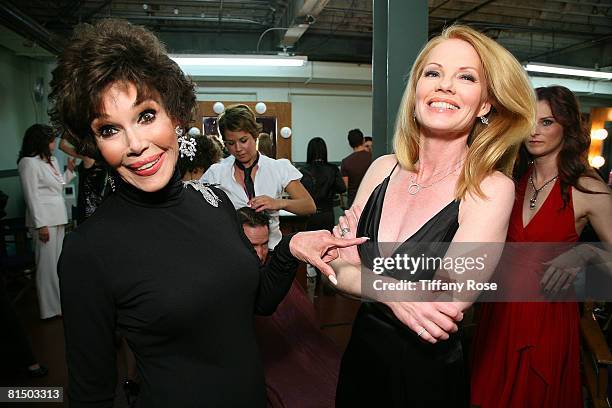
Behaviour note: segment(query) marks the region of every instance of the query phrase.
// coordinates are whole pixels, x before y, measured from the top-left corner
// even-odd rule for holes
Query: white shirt
[[[286,186],[293,180],[301,180],[302,174],[286,159],[280,159],[276,160],[260,154],[254,180],[254,188],[256,196],[266,195],[274,199],[279,199]],[[228,196],[236,209],[247,206],[248,197],[244,188],[234,177],[234,167],[235,159],[232,155],[220,162],[212,165],[201,178],[202,183],[217,184]],[[266,211],[270,217],[269,249],[273,249],[280,241],[282,236],[280,230],[279,211]]]

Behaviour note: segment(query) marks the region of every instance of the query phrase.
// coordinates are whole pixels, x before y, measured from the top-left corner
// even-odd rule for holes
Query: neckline
[[[523,213],[525,202],[524,200],[527,193],[528,182],[528,178],[531,172],[528,173],[523,181],[524,183],[523,193],[521,197],[520,214],[520,218],[522,229],[525,230],[529,227],[540,214],[544,208],[548,206],[549,200],[554,193],[559,182],[559,177],[554,182],[550,192],[548,194],[540,207],[527,223],[526,225],[523,218]]]
[[[145,192],[124,181],[115,173],[113,176],[117,186],[117,195],[129,202],[144,207],[156,207],[161,208],[170,207],[179,204],[184,199],[184,189],[179,170],[175,167],[174,172],[168,183],[160,190],[153,192]]]
[[[418,234],[427,226],[441,214],[454,204],[459,202],[458,200],[454,199],[433,215],[424,223],[412,234],[407,238],[393,251],[393,256],[401,246],[413,239]],[[378,218],[376,227],[375,232],[375,242],[380,242],[378,238],[378,233],[380,229],[380,224],[382,220],[382,216],[384,203],[386,196],[386,192],[389,181],[395,167],[394,167],[391,173],[385,179],[380,186],[385,189],[382,192],[383,196],[381,210],[381,214]]]

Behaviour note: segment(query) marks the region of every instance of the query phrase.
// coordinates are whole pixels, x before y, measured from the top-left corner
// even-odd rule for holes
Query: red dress
[[[579,327],[579,311],[576,302],[556,303],[547,302],[483,303],[482,313],[473,347],[471,378],[471,405],[486,408],[523,407],[572,408],[582,407],[580,372]],[[512,242],[574,242],[578,240],[571,197],[567,206],[564,208],[558,179],[546,200],[527,226],[523,228],[522,207],[528,177],[527,173],[517,186],[516,201],[511,215],[507,241]],[[531,286],[540,284],[535,281],[522,283]]]

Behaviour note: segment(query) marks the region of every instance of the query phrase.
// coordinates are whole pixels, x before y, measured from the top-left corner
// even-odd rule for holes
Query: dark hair
[[[109,19],[100,21],[94,25],[85,24],[77,27],[70,42],[59,57],[57,66],[53,71],[49,99],[53,106],[49,112],[52,122],[60,131],[63,137],[73,144],[79,153],[92,157],[100,158],[91,126],[91,122],[102,113],[102,95],[108,86],[117,82],[133,83],[137,90],[137,104],[149,98],[156,100],[163,107],[170,118],[176,121],[184,128],[190,123],[195,105],[194,85],[183,73],[179,66],[169,58],[163,45],[152,32],[143,27],[133,25],[123,20]]]
[[[372,136],[364,136],[364,142],[373,141],[373,140]]]
[[[253,209],[249,207],[243,207],[237,210],[238,219],[241,225],[245,224],[251,227],[264,226],[269,228],[269,216],[264,212],[258,212]]]
[[[598,179],[597,174],[588,163],[588,152],[590,144],[590,136],[581,115],[578,101],[574,93],[564,86],[550,86],[548,87],[540,87],[535,89],[537,101],[546,101],[549,105],[554,118],[563,127],[563,144],[557,159],[557,165],[564,207],[569,203],[569,191],[571,186],[584,193],[596,193],[581,186],[578,181],[580,177],[585,176]],[[520,150],[519,159],[515,168],[515,176],[518,180],[527,171],[529,162],[533,159],[523,144]]]
[[[256,122],[256,117],[252,110],[247,105],[241,104],[229,106],[219,117],[217,123],[218,123],[219,133],[222,139],[224,139],[224,134],[226,130],[233,131],[233,132],[242,131],[246,132],[252,135],[254,139],[257,139],[262,128],[261,125]]]
[[[49,145],[56,137],[51,126],[40,124],[34,124],[27,129],[23,138],[21,150],[20,150],[17,162],[19,162],[24,157],[32,157],[39,156],[43,159],[49,161],[52,153],[49,148]]]
[[[327,149],[325,141],[319,137],[315,137],[309,141],[307,148],[307,163],[312,164],[316,161],[326,163],[328,162],[327,157]]]
[[[353,129],[348,132],[348,139],[349,145],[353,148],[360,146],[364,143],[364,137],[362,131],[359,129]]]
[[[267,133],[260,133],[257,139],[257,150],[268,157],[274,158],[275,156],[274,147],[273,142],[271,136]]]
[[[188,171],[192,172],[197,169],[203,169],[204,173],[211,165],[216,163],[220,160],[222,153],[218,145],[214,143],[209,136],[202,135],[198,135],[193,138],[196,140],[196,153],[192,160],[188,157],[180,157],[178,160],[178,167],[182,178]]]

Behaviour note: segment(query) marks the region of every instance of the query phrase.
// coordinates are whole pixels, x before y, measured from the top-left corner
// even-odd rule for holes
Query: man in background
[[[364,136],[364,146],[365,150],[372,154],[372,149],[373,141],[372,136]]]
[[[244,233],[251,243],[257,254],[262,265],[267,261],[269,249],[268,250],[269,232],[269,216],[264,212],[257,212],[249,207],[243,207],[237,210],[238,218],[243,228]]]
[[[360,184],[371,162],[371,153],[366,150],[364,136],[360,129],[353,129],[348,132],[348,140],[349,144],[353,150],[351,154],[342,160],[340,171],[348,191],[348,198],[347,207],[351,206],[354,200]]]

